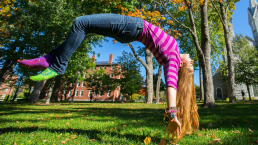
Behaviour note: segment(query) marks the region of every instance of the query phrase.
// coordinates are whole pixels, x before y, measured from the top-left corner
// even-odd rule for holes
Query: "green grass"
[[[147,137],[151,137],[151,144],[158,144],[161,139],[167,123],[163,121],[163,116],[165,104],[124,103],[76,103],[72,104],[66,103],[58,103],[55,105],[32,105],[18,102],[16,103],[0,103],[0,144],[9,145],[17,144],[18,145],[24,145],[35,144],[39,145],[44,144],[56,145],[63,144],[115,144],[119,145],[136,144],[144,144],[143,140]],[[258,102],[240,101],[236,104],[231,104],[224,101],[217,101],[215,109],[204,109],[199,106],[200,124],[200,130],[194,134],[185,136],[177,144],[195,145],[208,144],[244,145],[252,143],[258,145]],[[220,139],[220,142],[214,142],[214,137]],[[198,101],[198,106],[202,103]],[[168,145],[170,140],[167,140]],[[250,132],[248,128],[252,130]]]

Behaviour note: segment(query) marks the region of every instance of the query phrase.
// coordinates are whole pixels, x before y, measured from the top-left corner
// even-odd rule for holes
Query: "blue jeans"
[[[86,35],[89,33],[94,33],[114,38],[118,41],[122,43],[127,43],[138,40],[142,33],[144,24],[142,19],[135,17],[126,16],[117,14],[92,14],[94,15],[89,15],[77,17],[74,21],[69,34],[67,38],[61,45],[54,49],[49,53],[53,58],[53,63],[49,65],[51,66],[48,68],[60,74],[64,74],[66,70],[68,63],[69,59],[81,43]]]

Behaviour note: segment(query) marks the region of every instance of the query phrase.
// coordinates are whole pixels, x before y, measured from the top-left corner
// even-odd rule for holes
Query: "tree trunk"
[[[200,64],[199,66],[199,71],[200,85],[200,101],[204,101],[204,92],[203,85],[203,81],[202,68]]]
[[[59,75],[55,77],[55,82],[52,95],[51,96],[50,102],[57,102],[58,100],[58,95],[61,84],[62,75]]]
[[[205,60],[200,62],[205,62],[202,64],[203,72],[203,77],[204,93],[205,91],[204,98],[204,108],[214,108],[215,106],[214,91],[212,74],[211,70],[210,57],[211,49],[209,32],[209,28],[207,10],[207,0],[203,0],[203,5],[201,7],[201,47],[203,51],[204,59]]]
[[[146,88],[145,92],[146,90],[145,99],[145,103],[152,103],[153,95],[153,65],[152,60],[153,54],[147,49],[146,48],[145,55],[146,63],[143,62],[139,56],[138,56],[131,43],[129,43],[129,45],[134,55],[139,62],[145,67],[146,71],[146,78],[147,76],[146,83]],[[151,79],[151,81],[149,80],[147,79]]]
[[[6,60],[4,64],[3,65],[2,69],[0,69],[0,86],[3,84],[6,78],[12,71],[14,67],[17,63],[17,61],[15,60]]]
[[[161,77],[162,69],[162,65],[159,65],[158,74],[157,82],[156,87],[156,103],[159,103],[159,93],[160,89]]]
[[[50,99],[52,94],[52,89],[53,91],[52,86],[50,86],[47,97],[46,102],[46,104],[49,104],[50,103]]]
[[[20,88],[19,85],[16,89],[15,93],[13,97],[12,99],[11,97],[11,101],[14,101],[16,99],[18,92]]]
[[[228,81],[227,79],[228,85],[227,83],[228,88],[229,102],[232,103],[236,103],[235,86],[234,87],[235,81],[234,65],[233,58],[233,54],[232,47],[229,36],[230,38],[228,27],[227,18],[227,14],[225,10],[225,7],[223,2],[219,2],[220,6],[221,14],[222,18],[221,20],[223,25],[224,33],[225,42],[227,51],[227,57],[228,75]]]
[[[71,103],[74,103],[74,98],[76,91],[78,80],[78,78],[80,74],[78,71],[78,73],[75,85],[74,90],[72,97]]]
[[[145,52],[146,65],[148,66],[148,69],[146,69],[146,88],[147,98],[145,98],[145,103],[150,104],[152,103],[153,99],[153,63],[152,59],[153,55],[150,50],[146,49]]]
[[[249,83],[246,81],[247,91],[248,91],[248,95],[249,95],[249,101],[251,101],[251,94],[250,93]],[[246,79],[247,80],[247,79]]]
[[[39,100],[40,93],[43,87],[44,87],[45,81],[40,81],[36,82],[36,83],[32,92],[30,96],[29,102],[32,103],[37,103]]]

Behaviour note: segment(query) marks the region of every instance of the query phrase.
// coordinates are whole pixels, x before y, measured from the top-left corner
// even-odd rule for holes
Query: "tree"
[[[88,74],[84,80],[85,81],[87,82],[87,88],[89,88],[94,95],[98,94],[102,95],[102,94],[110,92],[116,89],[118,85],[118,84],[117,80],[112,77],[111,79],[111,74],[107,74],[104,69],[100,68],[102,69],[94,70],[93,71],[88,73]]]
[[[250,91],[249,87],[251,84],[258,83],[258,76],[257,78],[258,71],[258,67],[257,63],[258,59],[258,48],[250,45],[248,42],[248,40],[241,35],[236,35],[236,36],[233,42],[233,51],[236,58],[234,63],[235,69],[235,79],[237,84],[241,84],[244,83],[247,87],[248,92],[249,96],[249,101],[251,101],[251,98]]]
[[[162,67],[163,66],[159,65],[158,73],[153,75],[153,85],[154,83],[153,88],[155,90],[156,102],[157,103],[159,103],[159,93],[160,91],[164,91],[166,89],[166,85],[165,84],[162,80],[161,77]]]
[[[195,83],[195,86],[196,98],[200,98],[201,100],[201,89],[199,85],[198,87]]]
[[[176,17],[178,16],[173,14],[172,15],[173,11],[169,11],[165,4],[161,2],[155,1],[157,3],[161,5],[165,10],[168,15],[169,19],[173,20],[174,22],[178,24],[179,28],[188,31],[191,37],[190,38],[195,46],[199,62],[203,71],[204,97],[204,108],[214,108],[215,106],[214,91],[213,87],[212,74],[211,66],[210,62],[211,58],[211,43],[209,27],[208,14],[208,0],[193,0],[189,1],[185,0],[172,0],[173,4],[178,7],[178,9],[188,14],[188,18],[186,17],[189,22],[190,26],[190,27],[186,25],[188,23],[184,23],[180,20],[183,18],[179,17]],[[196,18],[200,17],[200,31],[197,31],[196,22]],[[200,11],[197,9],[200,8]],[[184,18],[182,19],[185,20]]]
[[[220,12],[218,10],[216,6],[214,1],[211,1],[211,2],[216,10],[223,25],[225,42],[226,46],[227,53],[228,79],[228,87],[229,102],[234,103],[236,103],[236,99],[235,88],[234,83],[235,85],[235,78],[233,53],[230,37],[230,32],[228,28],[229,27],[228,24],[229,19],[228,18],[229,13],[233,13],[234,7],[234,3],[240,1],[238,0],[221,0],[217,2],[219,4]]]
[[[132,94],[137,93],[138,93],[139,90],[142,89],[143,81],[142,83],[143,78],[140,73],[140,64],[138,60],[130,53],[123,51],[122,56],[116,59],[117,63],[121,66],[121,70],[120,68],[115,69],[115,70],[114,74],[117,75],[122,74],[123,77],[117,80],[119,85],[120,85],[120,93],[124,94],[122,95],[127,95],[132,96]]]

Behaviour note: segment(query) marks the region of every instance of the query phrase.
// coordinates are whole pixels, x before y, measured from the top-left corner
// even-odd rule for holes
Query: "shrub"
[[[132,100],[138,100],[138,98],[139,94],[135,94],[135,92],[132,96]]]

